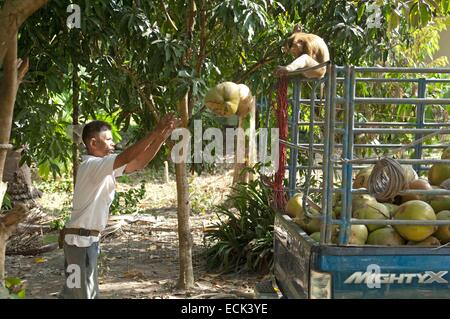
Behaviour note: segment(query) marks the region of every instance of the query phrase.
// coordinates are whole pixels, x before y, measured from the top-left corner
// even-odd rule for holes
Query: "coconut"
[[[303,206],[303,199],[302,201],[303,195],[304,194],[298,193],[291,197],[287,203],[285,210],[288,215],[292,218],[298,217],[299,218],[303,219],[304,215]]]
[[[240,88],[238,84],[231,82],[223,82],[208,90],[208,91],[205,97],[205,103],[208,108],[216,114],[220,116],[225,116],[225,117],[233,115],[237,112],[240,101]]]
[[[403,245],[405,242],[403,238],[391,227],[384,227],[379,229],[378,229],[369,234],[367,241],[367,245],[373,245],[394,246]]]
[[[308,234],[313,234],[311,233],[319,232],[321,227],[322,221],[320,218],[310,218],[305,215],[307,214],[304,214],[305,229]],[[319,212],[312,208],[309,208],[309,213],[314,216],[321,216],[320,212]]]
[[[416,190],[414,189],[421,190],[432,190],[432,188],[428,181],[424,179],[416,179],[407,184],[407,189]],[[401,198],[402,203],[412,200],[422,200],[423,196],[424,195],[416,194],[408,194],[406,195],[402,195]]]
[[[353,216],[358,219],[384,220],[389,219],[390,216],[388,208],[384,204],[380,203],[371,203],[360,207],[354,211]],[[369,232],[371,232],[379,228],[385,227],[382,225],[378,225],[372,224],[374,225],[367,225]]]
[[[322,224],[320,219],[305,219],[305,229],[308,234],[313,234],[311,233],[319,232]]]
[[[450,210],[450,195],[436,195],[438,196],[433,196],[429,201],[430,205],[432,206],[435,213],[439,213],[441,211],[446,210]]]
[[[432,207],[428,203],[418,200],[413,200],[404,203],[400,206],[394,216],[394,219],[399,220],[436,220],[436,216]],[[432,235],[436,230],[436,226],[420,225],[394,225],[394,227],[399,234],[405,239],[415,241],[421,241]]]
[[[254,103],[254,98],[251,93],[250,89],[245,85],[243,84],[239,84],[240,96],[240,100],[236,114],[237,115],[242,117],[247,115],[250,111],[253,103]]]
[[[450,165],[439,163],[431,166],[430,170],[428,172],[428,179],[431,185],[439,185],[447,179],[450,178]]]
[[[320,232],[315,232],[309,235],[313,240],[315,240],[316,242],[320,242]]]
[[[439,239],[442,244],[446,244],[446,243],[450,242],[450,225],[441,225],[443,226],[439,226],[437,231],[435,232],[434,236]],[[438,221],[439,220],[450,220],[450,210],[446,210],[439,212],[436,216]]]
[[[353,188],[355,189],[364,188],[368,189],[368,181],[372,171],[373,167],[371,166],[372,167],[367,167],[359,171],[355,177],[353,184]]]
[[[418,242],[416,241],[408,241],[407,245],[422,246],[438,246],[440,245],[440,241],[435,237],[434,236],[430,236],[424,240]]]
[[[352,225],[351,228],[351,233],[349,241],[349,244],[356,245],[363,245],[366,243],[368,236],[368,230],[366,226],[364,225]]]
[[[396,205],[391,203],[383,203],[386,207],[388,209],[390,218],[392,218],[397,210],[399,206],[400,205]]]
[[[352,211],[354,211],[361,207],[365,206],[369,204],[373,204],[378,203],[376,199],[372,196],[367,194],[355,194],[352,199]]]

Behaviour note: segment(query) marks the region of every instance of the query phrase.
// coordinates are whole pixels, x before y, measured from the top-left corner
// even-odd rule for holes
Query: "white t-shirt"
[[[115,178],[122,175],[126,165],[125,165],[113,171],[113,167],[117,154],[114,154],[103,157],[97,157],[89,155],[83,156],[83,160],[78,169],[76,183],[73,198],[73,207],[70,221],[66,225],[67,228],[81,228],[93,230],[103,231],[107,225],[109,214],[109,208],[114,198],[115,190]],[[88,247],[93,243],[98,241],[100,237],[94,236],[83,236],[68,234],[65,237],[65,242],[70,245],[74,245],[80,247]]]

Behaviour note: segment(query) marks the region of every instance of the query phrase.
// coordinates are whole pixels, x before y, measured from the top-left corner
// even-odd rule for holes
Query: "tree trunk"
[[[0,82],[0,144],[9,144],[10,135],[13,115],[13,111],[17,90],[17,32],[8,42],[8,46],[3,63],[3,67],[4,75]],[[15,224],[12,212],[6,214],[0,221],[0,285],[4,287],[4,272],[6,244],[7,240],[15,229],[16,226],[19,221]],[[6,191],[7,185],[3,180],[4,169],[7,152],[7,148],[0,148],[0,196],[1,194],[0,203],[2,203]]]
[[[4,75],[0,82],[0,144],[9,144],[13,115],[14,104],[15,102],[18,85],[17,78],[18,75],[17,70],[17,32],[8,43],[8,50],[5,56],[3,67]],[[3,148],[0,151],[0,181],[3,181],[3,172],[7,153],[7,149]]]
[[[183,160],[181,163],[175,164],[176,172],[178,211],[179,256],[180,258],[180,275],[178,283],[178,287],[182,289],[189,289],[194,287],[194,278],[192,260],[192,254],[193,240],[191,232],[189,218],[190,214],[189,191],[189,185],[187,179],[187,173],[186,164]],[[188,127],[191,112],[190,109],[192,106],[192,98],[189,90],[180,101],[178,107],[184,129]],[[186,17],[186,30],[187,40],[190,42],[192,38],[196,9],[195,0],[189,1],[189,10]],[[189,47],[183,59],[183,64],[188,64],[192,58],[192,48]]]
[[[194,283],[194,279],[192,259],[192,253],[193,241],[190,224],[190,215],[189,188],[187,178],[186,163],[175,164],[177,185],[178,217],[179,254],[180,264],[180,273],[177,287],[184,289],[189,289],[193,287]]]
[[[0,144],[9,144],[13,115],[14,106],[18,87],[18,77],[24,77],[23,69],[18,76],[17,51],[17,39],[19,27],[28,17],[45,4],[49,0],[23,0],[19,1],[5,0],[4,4],[0,11],[0,65],[3,66],[3,78],[0,79]],[[22,206],[17,205],[14,210],[1,217],[0,222],[0,285],[4,285],[4,268],[6,244],[7,240],[14,231],[18,223],[25,217],[26,209]],[[2,203],[6,188],[3,178],[4,166],[6,158],[7,149],[1,147],[0,152],[0,203]]]
[[[186,164],[184,161],[175,165],[176,174],[178,213],[178,225],[179,247],[180,271],[180,275],[178,283],[178,287],[184,289],[191,289],[194,285],[194,278],[192,260],[192,253],[193,241],[190,224],[190,211],[189,190],[189,186],[187,178],[187,173]],[[189,122],[188,109],[188,92],[179,103],[179,111],[183,123],[183,127],[187,127]]]
[[[78,65],[76,59],[72,58],[73,63],[72,84],[72,89],[73,93],[72,100],[73,109],[72,118],[73,131],[72,133],[73,137],[72,152],[73,176],[73,186],[75,187],[77,173],[79,165],[79,145],[80,139],[78,130],[80,110],[79,101],[79,86],[78,69]]]

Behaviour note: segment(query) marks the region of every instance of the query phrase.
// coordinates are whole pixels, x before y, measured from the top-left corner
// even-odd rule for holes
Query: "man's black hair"
[[[82,136],[83,143],[84,143],[86,147],[88,147],[88,143],[90,139],[95,137],[98,134],[102,132],[107,130],[111,130],[112,128],[110,124],[106,122],[98,120],[94,120],[85,125],[83,129]]]

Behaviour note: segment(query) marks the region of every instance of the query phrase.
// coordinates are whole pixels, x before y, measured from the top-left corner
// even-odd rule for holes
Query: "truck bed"
[[[374,298],[420,298],[424,299],[439,298],[450,298],[450,246],[432,247],[402,246],[391,247],[383,246],[351,246],[321,245],[312,239],[296,224],[288,216],[277,213],[275,218],[274,237],[274,273],[277,285],[284,297],[289,298],[311,298],[310,285],[311,271],[331,274],[331,298]],[[376,273],[375,278],[371,275]]]

